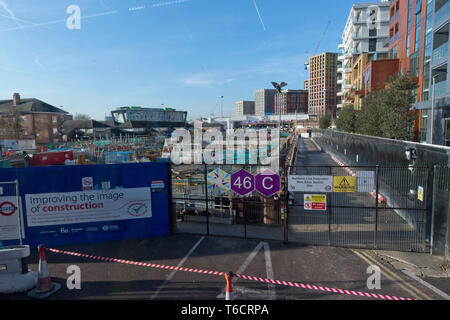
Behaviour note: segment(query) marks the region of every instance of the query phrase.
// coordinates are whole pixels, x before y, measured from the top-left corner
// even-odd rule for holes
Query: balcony
[[[447,1],[446,4],[441,7],[435,14],[435,20],[434,27],[438,27],[438,26],[449,18],[450,6],[450,1]]]
[[[445,95],[447,92],[447,81],[442,81],[435,84],[435,97],[439,97]]]
[[[448,54],[448,42],[446,42],[434,50],[433,51],[432,59],[433,63],[433,66],[435,63],[439,63],[442,60],[447,58]]]

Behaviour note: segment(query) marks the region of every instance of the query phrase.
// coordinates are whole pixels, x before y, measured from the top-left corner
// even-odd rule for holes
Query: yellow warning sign
[[[356,192],[357,177],[351,176],[334,176],[333,179],[333,192]]]
[[[317,203],[326,203],[326,195],[311,195],[312,200],[310,201]]]

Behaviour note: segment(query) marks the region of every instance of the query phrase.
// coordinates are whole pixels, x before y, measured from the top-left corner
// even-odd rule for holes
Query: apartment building
[[[418,87],[414,93],[416,101],[412,108],[416,113],[417,118],[414,123],[415,141],[425,143],[430,143],[442,145],[450,145],[449,102],[450,91],[448,86],[449,34],[450,5],[448,0],[396,0],[391,3],[390,10],[390,28],[389,51],[390,57],[399,59],[402,72],[407,73],[417,80]]]
[[[323,115],[328,113],[336,117],[337,97],[337,63],[338,53],[322,53],[315,56],[309,58],[308,108],[308,113],[312,121],[313,120],[318,120]]]
[[[342,43],[337,47],[340,52],[338,59],[337,82],[338,85],[337,98],[337,105],[338,109],[342,108],[345,104],[353,102],[349,98],[353,82],[352,73],[354,64],[361,53],[369,53],[369,60],[375,59],[379,60],[388,58],[388,49],[386,45],[389,38],[389,25],[390,1],[382,1],[380,2],[360,3],[352,6],[342,37]]]
[[[290,114],[304,114],[308,113],[308,90],[285,90],[280,94],[275,95],[275,114],[289,115]]]
[[[275,96],[278,92],[274,89],[261,89],[255,91],[255,115],[260,116],[270,115],[274,114],[275,109],[274,105],[275,101]]]
[[[14,93],[12,100],[6,100],[0,101],[0,139],[28,139],[35,140],[36,144],[47,144],[62,141],[63,132],[62,131],[62,124],[67,120],[72,120],[72,116],[65,111],[35,98],[23,99],[22,100],[19,93]]]
[[[239,101],[235,102],[235,115],[237,116],[250,115],[254,115],[255,113],[255,101]]]
[[[399,59],[389,59],[377,60],[373,59],[373,56],[367,53],[362,53],[356,60],[352,68],[352,85],[347,101],[353,102],[354,109],[361,112],[363,100],[370,93],[379,90],[384,89],[386,85],[399,70]]]

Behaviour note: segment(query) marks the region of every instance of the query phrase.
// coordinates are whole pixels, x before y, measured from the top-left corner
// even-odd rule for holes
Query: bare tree
[[[92,119],[89,115],[85,114],[79,114],[77,113],[74,118],[74,120],[90,120]]]

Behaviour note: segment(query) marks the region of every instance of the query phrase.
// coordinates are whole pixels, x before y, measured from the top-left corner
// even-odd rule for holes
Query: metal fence
[[[435,219],[439,218],[436,212],[443,199],[448,201],[448,168],[367,166],[285,166],[282,170],[282,192],[270,198],[266,198],[255,192],[245,197],[240,197],[231,192],[220,195],[214,194],[207,188],[207,175],[219,167],[204,165],[186,165],[172,167],[172,203],[178,232],[248,238],[279,240],[315,245],[423,252],[429,252],[432,245],[434,232],[447,232],[447,230],[437,230],[437,226],[448,225]],[[294,176],[304,176],[355,177],[356,189],[349,192],[335,192],[334,185],[326,192],[289,191],[290,179]],[[326,196],[326,208],[319,210],[312,210],[309,206],[305,206],[306,195],[319,195]],[[229,174],[243,168],[254,174],[261,171],[264,167],[247,165],[219,166]],[[443,198],[439,193],[443,191],[447,192],[447,198]],[[439,214],[447,219],[448,213]]]
[[[317,176],[350,177],[349,171],[355,175],[358,187],[354,192],[336,192],[322,193],[326,198],[326,210],[312,210],[305,206],[305,196],[312,192],[291,192],[289,196],[288,215],[288,241],[296,241],[309,244],[364,248],[385,249],[422,252],[427,250],[427,223],[429,219],[429,202],[430,168],[409,167],[405,168],[395,167],[354,167],[350,168],[328,166],[324,167],[295,167],[296,175]],[[424,190],[423,196],[419,197],[417,190]]]
[[[172,201],[174,213],[176,217],[176,232],[206,235],[228,236],[246,238],[282,240],[284,236],[280,214],[281,200],[278,195],[268,199],[262,196],[255,191],[245,197],[241,197],[230,191],[221,194],[208,190],[207,179],[208,174],[217,169],[223,170],[230,174],[243,168],[252,174],[259,173],[266,166],[248,165],[181,165],[172,167]]]

